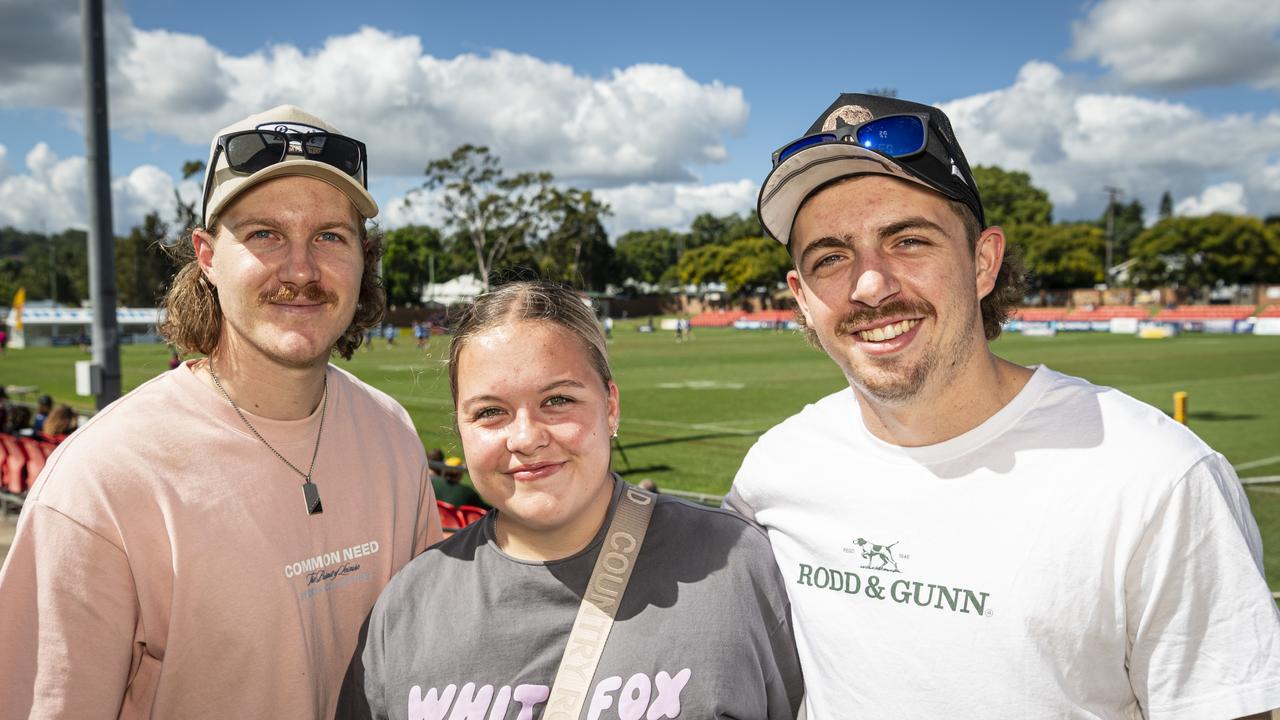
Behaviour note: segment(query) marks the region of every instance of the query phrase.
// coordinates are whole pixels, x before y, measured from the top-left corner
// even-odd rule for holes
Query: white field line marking
[[[1273,464],[1280,463],[1280,455],[1270,457],[1235,465],[1234,469],[1238,472],[1265,466]]]
[[[1248,488],[1252,491],[1270,494],[1280,494],[1280,488],[1269,487],[1252,486]]]
[[[1251,489],[1274,492],[1280,492],[1280,488],[1260,487],[1265,484],[1280,483],[1280,476],[1258,476],[1240,479],[1241,484]]]

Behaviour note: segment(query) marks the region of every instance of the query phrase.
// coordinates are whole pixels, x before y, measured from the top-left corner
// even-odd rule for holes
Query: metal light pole
[[[119,337],[116,314],[117,296],[114,255],[114,239],[111,209],[107,93],[103,7],[103,0],[81,0],[83,61],[86,92],[86,138],[90,219],[88,237],[89,286],[93,314],[91,384],[97,408],[102,409],[121,395],[121,373],[119,355]]]

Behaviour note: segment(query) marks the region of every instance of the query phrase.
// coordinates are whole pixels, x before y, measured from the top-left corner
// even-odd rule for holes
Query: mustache
[[[837,322],[836,329],[839,334],[845,335],[853,333],[857,329],[875,325],[890,319],[908,317],[936,317],[936,310],[932,304],[924,300],[898,299],[875,307],[865,306],[850,312]]]
[[[310,302],[332,304],[337,302],[337,295],[326,290],[316,283],[311,283],[301,287],[291,284],[285,284],[274,291],[260,294],[258,301],[259,306],[273,303],[290,302],[300,297]]]

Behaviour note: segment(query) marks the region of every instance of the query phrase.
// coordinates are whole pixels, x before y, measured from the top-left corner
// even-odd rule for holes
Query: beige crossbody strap
[[[620,603],[626,589],[648,527],[653,508],[654,496],[626,485],[604,540],[573,626],[542,717],[546,720],[578,720]]]

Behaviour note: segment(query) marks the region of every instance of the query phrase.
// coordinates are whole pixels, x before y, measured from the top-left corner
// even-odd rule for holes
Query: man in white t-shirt
[[[946,116],[936,108],[877,95],[840,95],[802,138],[780,149],[759,196],[759,213],[766,231],[788,246],[795,266],[787,277],[809,338],[842,368],[850,387],[816,402],[763,435],[745,459],[725,504],[766,526],[791,596],[811,718],[1234,718],[1280,707],[1280,618],[1263,577],[1259,534],[1232,466],[1188,430],[1125,394],[1040,367],[1024,368],[994,356],[989,347],[1020,294],[1020,273],[1006,258],[1002,229],[986,226],[976,184]]]

